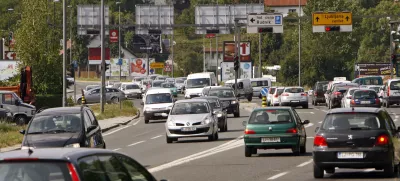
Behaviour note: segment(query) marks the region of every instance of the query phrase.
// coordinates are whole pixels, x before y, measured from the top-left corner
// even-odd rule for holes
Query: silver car
[[[355,91],[355,90],[359,90],[361,88],[357,87],[352,87],[354,88],[350,88],[345,92],[343,97],[341,101],[341,107],[344,108],[348,108],[352,107],[350,105],[352,98],[352,96]]]
[[[126,100],[125,95],[122,91],[116,88],[105,88],[106,92],[106,102],[113,103],[118,103],[119,101]],[[99,103],[100,101],[100,88],[94,88],[87,91],[84,94],[86,103],[90,104],[93,103]],[[78,96],[76,101],[78,105],[82,103],[82,96]]]
[[[302,87],[286,87],[280,97],[280,106],[292,106],[294,107],[301,106],[304,108],[308,108],[308,96],[307,94]]]
[[[168,116],[168,119],[165,125],[166,131],[166,139],[167,143],[171,143],[174,141],[178,141],[178,138],[191,137],[208,137],[208,141],[218,140],[218,119],[208,101],[204,99],[190,99],[186,100],[181,100],[176,102],[171,110],[169,114],[163,113],[164,118]]]

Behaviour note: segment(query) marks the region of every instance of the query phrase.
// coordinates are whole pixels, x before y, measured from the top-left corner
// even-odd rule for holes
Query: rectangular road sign
[[[150,68],[154,69],[163,68],[164,68],[164,63],[157,63],[155,62],[150,64]]]
[[[250,26],[282,26],[283,21],[283,17],[282,14],[249,14],[247,17],[247,25]]]
[[[313,20],[312,21],[312,25],[352,25],[352,13],[350,12],[334,12],[332,13],[313,13],[312,16]]]

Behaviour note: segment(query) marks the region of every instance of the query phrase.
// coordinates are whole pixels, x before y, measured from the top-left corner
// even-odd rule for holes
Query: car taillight
[[[334,95],[337,96],[341,95],[343,93],[339,92],[334,92]]]
[[[301,93],[301,96],[307,96],[307,93]]]
[[[278,94],[274,94],[276,95],[273,97],[278,98]]]
[[[355,101],[353,100],[351,100],[350,103],[351,105],[355,105]]]
[[[315,96],[317,96],[317,93],[314,93]]]
[[[388,86],[387,96],[390,96],[390,86]]]
[[[375,101],[376,104],[380,104],[380,99],[378,98],[376,98]]]
[[[281,96],[289,96],[289,94],[288,93],[285,93],[281,94]]]
[[[379,146],[386,145],[389,143],[389,137],[386,135],[380,135],[376,140],[376,145],[381,145]]]
[[[246,129],[245,132],[245,134],[255,134],[255,131],[254,130]]]
[[[316,135],[314,139],[314,146],[327,146],[327,144],[326,140],[323,136],[317,135]]]
[[[297,133],[297,129],[295,128],[291,128],[287,130],[286,133]]]
[[[75,168],[72,163],[67,163],[68,169],[70,173],[72,180],[73,181],[80,181],[78,174]]]

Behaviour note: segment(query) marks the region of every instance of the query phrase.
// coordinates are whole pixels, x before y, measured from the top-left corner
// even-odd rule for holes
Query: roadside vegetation
[[[0,148],[2,148],[16,145],[21,143],[23,138],[23,135],[19,133],[19,130],[26,128],[23,126],[18,126],[14,124],[0,120]]]
[[[118,104],[105,104],[105,109],[104,113],[101,114],[100,111],[100,104],[93,105],[89,106],[94,112],[98,120],[102,120],[111,118],[120,117],[132,117],[136,115],[137,113],[137,109],[138,108],[134,107],[133,102],[129,101],[130,100],[126,100],[122,102],[122,109],[120,109],[120,105]]]

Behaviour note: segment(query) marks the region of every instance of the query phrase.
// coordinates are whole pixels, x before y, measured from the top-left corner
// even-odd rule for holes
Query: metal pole
[[[67,10],[67,5],[66,0],[64,0],[63,3],[63,91],[62,104],[64,108],[66,105],[67,96],[66,91],[67,86],[66,85],[66,66],[67,56],[66,52],[67,46],[66,48],[67,42],[67,29],[66,31],[67,25],[67,14],[66,16]]]
[[[149,44],[150,40],[148,38],[146,44],[146,49],[147,53],[146,51],[147,65],[147,74],[150,75],[150,71],[149,73],[150,67],[149,52]]]
[[[299,86],[301,86],[301,20],[299,17],[298,33],[299,31],[298,36],[299,39],[298,46],[299,44],[298,49],[299,58],[298,63],[298,77],[299,75],[298,80]],[[298,14],[300,18],[301,15],[301,0],[299,0],[299,12]]]
[[[101,98],[100,102],[101,106],[101,113],[104,113],[105,97],[106,99],[105,92],[105,49],[104,44],[105,46],[104,38],[105,40],[104,23],[104,0],[101,0],[101,37]]]
[[[70,39],[71,43],[70,50],[70,64],[74,63],[73,62],[72,53],[73,53],[72,48],[72,43],[73,45],[72,38],[72,25],[73,27],[72,22],[73,24],[72,20],[73,10],[72,10],[73,8],[71,4],[70,8],[71,6],[70,19]],[[75,67],[75,63],[73,66],[74,72],[70,72],[74,74],[74,102],[76,99],[76,78]]]
[[[206,72],[206,68],[205,63],[206,59],[205,61],[205,43],[204,45],[205,41],[204,43],[205,39],[205,35],[203,35],[203,72]]]
[[[210,36],[210,49],[209,47],[210,54],[209,52],[210,57],[209,61],[211,65],[212,59],[212,40]]]
[[[172,33],[171,39],[173,40],[169,43],[172,43],[171,52],[172,65],[171,66],[172,77],[174,77],[174,34]]]
[[[261,42],[261,33],[259,33],[259,67],[258,72],[260,79],[262,76],[262,69],[261,54],[261,45],[262,47]]]
[[[239,51],[240,42],[238,34],[238,28],[240,32],[240,30],[238,26],[238,21],[240,20],[235,19],[234,21],[235,25],[234,29],[235,35],[234,34],[235,38],[235,55],[238,56],[239,56],[240,52]],[[235,70],[235,96],[238,96],[238,84],[237,86],[238,72],[240,70]],[[239,63],[240,61],[240,56],[239,58]]]
[[[216,56],[217,68],[216,72],[217,78],[217,83],[218,81],[219,70],[218,67],[220,67],[219,64],[219,59],[218,54],[219,56],[218,47],[218,34],[216,34],[216,49],[215,47],[216,52]]]
[[[393,50],[394,52],[393,47],[393,35],[392,33],[393,29],[393,25],[394,24],[390,23],[390,56],[394,55],[393,54]],[[393,76],[393,63],[390,57],[389,61],[390,59],[390,77],[392,80]]]
[[[120,61],[121,57],[121,28],[120,24],[121,26],[120,17],[120,2],[119,5],[119,24],[118,39],[119,43],[118,41],[119,45],[118,44],[119,49],[119,60],[117,61]],[[123,68],[121,68],[123,61],[121,61],[119,67],[119,79],[121,82],[121,73],[122,75],[121,69]],[[119,100],[120,107],[120,111],[122,108],[122,102],[123,101]]]

